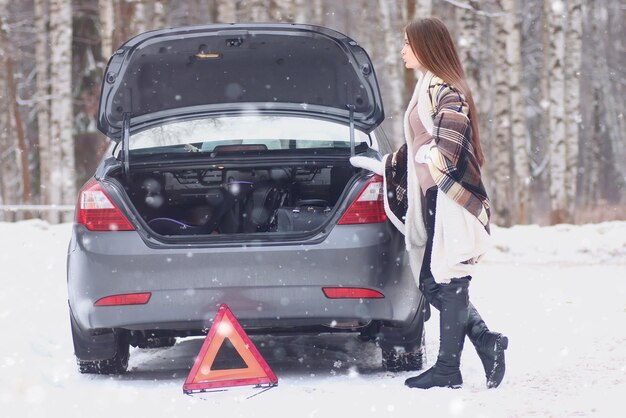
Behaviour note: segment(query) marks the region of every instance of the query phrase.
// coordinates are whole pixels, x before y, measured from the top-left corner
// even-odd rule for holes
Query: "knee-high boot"
[[[484,367],[487,387],[492,388],[498,387],[503,379],[505,372],[505,357],[504,352],[508,347],[508,338],[502,334],[490,331],[479,313],[470,301],[467,325],[466,330],[466,334],[474,346]],[[437,309],[441,311],[441,297],[440,293],[441,285],[435,282],[433,277],[422,277],[420,288],[427,301]]]
[[[460,358],[465,336],[469,311],[469,296],[468,292],[469,278],[455,278],[448,284],[442,284],[438,293],[440,302],[440,345],[438,357],[434,366],[419,376],[407,379],[405,383],[408,387],[426,389],[433,387],[459,387],[463,384],[460,369]]]
[[[493,388],[498,387],[504,378],[505,370],[505,357],[504,352],[508,347],[508,338],[502,334],[490,331],[474,306],[470,303],[468,319],[468,323],[466,331],[469,338],[473,344],[483,365],[485,371],[487,388]]]

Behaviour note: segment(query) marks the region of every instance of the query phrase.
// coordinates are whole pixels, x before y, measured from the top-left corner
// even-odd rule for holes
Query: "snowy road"
[[[0,416],[5,417],[140,417],[144,416],[191,417],[199,416],[248,417],[334,417],[343,415],[373,417],[581,417],[623,417],[623,400],[626,393],[626,221],[579,226],[494,228],[495,247],[482,264],[470,288],[471,297],[491,328],[506,333],[510,339],[505,380],[499,390],[486,390],[481,364],[469,341],[463,354],[462,368],[465,384],[461,390],[436,389],[427,391],[411,390],[402,385],[409,372],[395,375],[381,371],[379,352],[372,343],[362,343],[352,335],[280,337],[252,337],[254,342],[279,378],[279,386],[249,399],[259,391],[248,387],[190,397],[182,394],[182,386],[203,339],[186,339],[167,349],[131,351],[130,373],[118,378],[79,375],[75,365],[67,316],[65,277],[65,253],[71,225],[50,226],[38,220],[14,224],[0,223],[0,336]],[[436,310],[427,325],[428,362],[434,361],[438,344],[438,319]]]

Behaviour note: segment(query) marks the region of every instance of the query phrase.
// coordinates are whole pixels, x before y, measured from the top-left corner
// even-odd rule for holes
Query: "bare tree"
[[[401,11],[394,7],[386,0],[379,0],[378,5],[378,9],[380,13],[380,22],[384,38],[383,63],[384,72],[386,76],[386,81],[389,88],[386,96],[388,99],[386,107],[388,116],[391,120],[391,137],[397,139],[394,141],[398,146],[403,140],[403,115],[405,107],[404,98],[404,71],[400,59],[400,52],[402,37],[402,32],[397,28]]]
[[[272,0],[270,6],[270,17],[272,21],[285,22],[294,22],[295,16],[295,6],[296,8],[295,0]]]
[[[480,9],[480,4],[476,0],[471,0],[468,4],[470,8],[463,8],[457,11],[457,21],[458,30],[457,45],[460,59],[463,65],[469,85],[476,103],[480,103],[482,90],[480,82],[480,71],[481,65],[479,53],[481,48],[480,35],[480,20],[479,15],[475,12]]]
[[[10,52],[6,50],[2,42],[0,44],[0,201],[4,204],[15,204],[18,200],[18,193],[19,178],[16,174],[18,170],[15,157],[17,148],[14,135],[12,135],[13,125],[10,114],[10,110],[9,106],[10,100],[7,93],[7,77],[6,68],[4,64],[5,56]],[[0,0],[0,16],[7,16],[6,0]],[[5,220],[5,212],[0,210],[0,219]],[[0,18],[0,25],[3,25],[4,18]]]
[[[148,9],[147,0],[132,0],[132,19],[130,20],[131,36],[134,36],[141,33],[145,32],[148,28]]]
[[[581,69],[582,31],[582,0],[568,0],[567,9],[568,26],[565,34],[566,39],[564,63],[565,73],[565,94],[564,101],[566,117],[565,122],[566,158],[566,200],[571,208],[569,212],[572,219],[576,199],[579,157],[579,125],[581,121],[580,102],[580,85],[579,76]]]
[[[410,18],[412,19],[417,17],[418,18],[430,17],[433,12],[432,6],[433,0],[412,0],[415,1],[415,14]]]
[[[51,69],[50,73],[52,97],[55,104],[51,109],[51,150],[50,154],[51,170],[51,204],[73,204],[76,198],[74,145],[73,138],[73,123],[71,65],[72,47],[72,23],[71,4],[63,0],[50,0],[50,31],[51,43],[56,46],[51,50]]]
[[[238,21],[265,22],[269,21],[270,7],[270,0],[246,0],[238,3],[237,10]]]
[[[166,8],[167,2],[163,0],[155,0],[153,5],[153,9],[152,28],[157,29],[166,27],[167,23],[167,18],[166,14],[167,12]]]
[[[494,220],[498,225],[509,226],[512,222],[511,210],[513,197],[511,179],[512,175],[511,142],[511,122],[509,86],[508,81],[511,69],[507,57],[506,42],[510,35],[510,30],[503,15],[494,20],[496,30],[495,35],[495,48],[494,52],[495,58],[495,118],[494,123],[495,135],[491,138],[494,152],[489,162],[493,176],[492,180],[491,195]],[[498,0],[500,8],[505,10],[501,0]]]
[[[31,187],[31,181],[29,169],[29,157],[21,114],[17,99],[16,84],[14,76],[13,60],[10,45],[11,45],[7,28],[5,17],[0,17],[0,48],[3,52],[4,67],[6,76],[5,81],[7,89],[7,100],[10,105],[10,115],[13,117],[15,137],[17,137],[18,167],[21,177],[21,184],[22,188],[21,199],[21,203],[30,203]]]
[[[36,60],[36,91],[37,123],[39,142],[40,195],[41,203],[47,204],[50,202],[49,191],[50,186],[49,182],[50,178],[50,110],[49,59],[48,54],[49,46],[49,34],[47,26],[48,16],[48,5],[46,0],[35,0],[35,25],[37,32],[35,62]]]
[[[312,23],[317,25],[321,25],[324,24],[325,18],[325,9],[323,0],[312,0],[313,6]]]
[[[100,31],[101,45],[101,52],[104,62],[112,55],[113,49],[114,10],[113,0],[98,0],[99,10]]]
[[[237,7],[236,9],[237,2],[233,1],[219,1],[217,8],[217,21],[221,23],[233,23],[237,21],[237,17],[236,15]]]
[[[522,70],[521,59],[521,26],[519,10],[516,6],[516,0],[502,0],[503,10],[507,13],[504,17],[504,25],[509,28],[506,43],[506,52],[508,71],[507,79],[510,102],[509,106],[511,127],[510,131],[512,146],[512,163],[514,169],[513,184],[514,193],[512,195],[512,222],[517,223],[528,223],[530,212],[530,165],[527,140],[524,104],[521,93],[521,74]]]
[[[565,5],[561,0],[551,1],[547,7],[548,29],[549,33],[548,58],[547,66],[549,73],[548,81],[549,121],[550,182],[551,218],[551,223],[560,223],[569,221],[570,215],[566,192],[567,188],[566,166],[567,146],[566,139],[564,102],[565,96],[565,71],[564,67],[565,49]]]

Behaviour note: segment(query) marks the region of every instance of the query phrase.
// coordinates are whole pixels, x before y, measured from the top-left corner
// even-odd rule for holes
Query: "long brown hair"
[[[481,149],[477,112],[466,77],[452,38],[445,24],[437,18],[424,18],[411,21],[405,29],[410,47],[422,66],[441,79],[457,88],[464,94],[469,106],[469,115],[472,131],[472,136],[471,140],[477,160],[481,167],[484,163],[484,155]]]

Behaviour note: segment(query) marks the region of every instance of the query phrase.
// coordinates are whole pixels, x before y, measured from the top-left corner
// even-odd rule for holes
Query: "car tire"
[[[382,349],[382,365],[384,370],[391,372],[416,371],[423,369],[424,357],[422,347],[415,351],[404,351],[398,348],[393,348],[391,349]]]
[[[77,359],[80,373],[87,374],[122,374],[127,371],[129,359],[129,349],[130,345],[125,333],[121,332],[115,332],[115,352],[112,358],[101,360],[83,360]]]
[[[92,374],[122,374],[127,370],[129,357],[129,336],[128,331],[120,329],[109,329],[87,330],[81,328],[70,308],[70,318],[71,332],[74,348],[74,353],[76,357],[79,370],[81,373]]]

